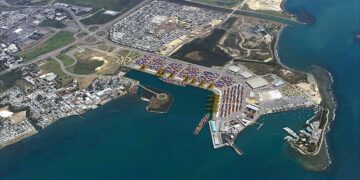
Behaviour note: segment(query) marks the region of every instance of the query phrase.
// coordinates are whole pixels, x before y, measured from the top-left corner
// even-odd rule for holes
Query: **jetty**
[[[242,150],[233,143],[229,145],[229,146],[233,148],[237,154],[241,156],[242,155],[244,154]]]

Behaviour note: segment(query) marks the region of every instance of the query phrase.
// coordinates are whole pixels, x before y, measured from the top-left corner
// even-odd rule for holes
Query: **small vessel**
[[[295,141],[295,139],[294,138],[290,136],[287,136],[283,139],[289,142]]]
[[[295,138],[298,139],[299,137],[294,131],[287,127],[283,128],[283,129]]]
[[[198,124],[194,131],[193,132],[194,135],[198,135],[198,134],[202,129],[208,121],[210,117],[210,115],[208,112],[201,120]]]

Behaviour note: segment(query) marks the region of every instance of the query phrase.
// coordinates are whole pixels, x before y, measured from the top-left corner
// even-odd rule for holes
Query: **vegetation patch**
[[[96,48],[102,51],[110,52],[114,50],[114,47],[103,44],[101,44],[96,47]]]
[[[89,34],[85,32],[80,32],[75,35],[77,38],[81,38]]]
[[[84,89],[91,85],[92,83],[96,78],[95,76],[89,76],[85,77],[78,77],[74,78],[76,79],[80,90]]]
[[[51,27],[59,29],[65,28],[67,26],[61,22],[58,21],[53,19],[46,19],[48,20],[44,20],[40,25],[40,26],[47,27]]]
[[[104,62],[99,60],[94,59],[92,60],[80,60],[75,64],[74,71],[75,74],[91,74],[96,72],[96,69],[104,64]]]
[[[1,75],[0,78],[0,90],[1,92],[6,90],[10,88],[14,85],[15,85],[16,81],[22,78],[22,72],[20,71],[12,71],[4,75]]]
[[[83,6],[88,6],[92,7],[96,9],[100,9],[103,8],[116,11],[123,11],[129,9],[130,9],[138,4],[144,0],[58,0],[58,2],[61,2],[65,3],[78,5]]]
[[[230,56],[217,47],[217,44],[222,37],[226,32],[225,30],[221,29],[215,29],[210,35],[204,38],[198,38],[186,44],[173,54],[170,57],[178,59],[188,62],[208,67],[215,66],[222,66],[232,59]]]
[[[258,75],[275,74],[291,84],[295,84],[303,82],[307,82],[307,75],[303,73],[287,69],[280,64],[276,62],[266,63],[252,62],[248,62],[237,59],[233,61],[238,62],[239,62],[246,67],[251,71]]]
[[[101,10],[99,11],[93,15],[87,18],[80,20],[83,24],[88,25],[104,24],[116,18],[118,16],[116,15],[112,15],[104,14],[105,10]]]
[[[102,74],[116,74],[120,68],[125,66],[135,58],[139,57],[139,54],[125,50],[119,50],[107,45],[103,44],[95,45],[94,48],[89,47],[81,50],[74,53],[74,57],[77,59],[77,63],[74,67],[74,73],[79,74],[89,74],[93,73]]]
[[[63,63],[66,68],[71,67],[73,64],[74,66],[75,60],[68,56],[64,53],[62,53],[62,54],[58,56],[58,60],[59,58]]]
[[[40,70],[46,73],[50,73],[52,72],[58,76],[56,79],[57,82],[64,86],[72,82],[74,78],[73,77],[66,74],[62,71],[60,64],[56,61],[52,59],[47,59],[49,60],[46,60],[38,66],[38,70]]]
[[[243,0],[195,0],[195,1],[208,4],[210,5],[214,5],[218,6],[225,7],[229,8],[234,7],[240,4]]]
[[[36,0],[38,1],[30,0],[6,0],[6,2],[12,5],[32,5],[30,6],[35,5],[44,5],[48,3],[49,3],[50,0]]]
[[[89,26],[89,31],[93,32],[99,29],[99,26],[91,26],[90,28]]]
[[[0,6],[0,12],[5,11],[12,11],[17,10],[22,8],[19,7],[7,6],[1,5]]]
[[[40,45],[32,49],[20,53],[19,56],[20,56],[28,60],[35,58],[41,55],[52,51],[66,45],[74,40],[73,35],[72,33],[65,31],[60,31],[47,40],[47,41]]]

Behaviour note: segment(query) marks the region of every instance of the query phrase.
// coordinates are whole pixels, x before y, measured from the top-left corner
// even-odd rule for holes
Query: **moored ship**
[[[202,129],[208,121],[210,117],[210,114],[209,113],[205,115],[201,120],[193,132],[194,135],[198,135],[198,134]]]

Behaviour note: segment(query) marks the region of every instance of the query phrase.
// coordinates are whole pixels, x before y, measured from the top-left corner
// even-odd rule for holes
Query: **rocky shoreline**
[[[278,32],[274,48],[274,54],[276,59],[278,63],[285,67],[294,71],[306,74],[307,76],[311,76],[316,82],[322,100],[319,105],[324,108],[329,110],[327,121],[321,136],[321,143],[318,150],[313,154],[308,154],[304,153],[296,147],[292,145],[289,146],[296,151],[294,154],[298,161],[305,169],[315,171],[320,171],[326,169],[331,163],[331,158],[328,152],[328,146],[326,140],[326,135],[330,130],[330,122],[334,120],[335,118],[336,103],[331,87],[333,83],[333,79],[331,73],[319,66],[315,65],[310,66],[306,71],[301,71],[295,70],[287,66],[282,63],[280,58],[278,55],[278,42],[280,37],[283,30],[286,26],[284,26]]]

